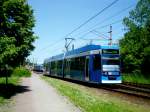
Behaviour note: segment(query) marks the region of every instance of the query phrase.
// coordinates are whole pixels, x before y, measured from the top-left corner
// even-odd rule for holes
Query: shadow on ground
[[[0,97],[2,97],[6,99],[8,99],[15,95],[19,93],[22,93],[30,91],[29,87],[28,86],[24,86],[18,85],[8,84],[7,86],[4,84],[0,84]]]

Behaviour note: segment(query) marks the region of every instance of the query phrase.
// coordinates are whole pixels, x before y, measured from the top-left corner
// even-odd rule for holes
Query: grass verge
[[[124,74],[122,75],[123,81],[124,82],[128,82],[140,84],[150,84],[150,77],[145,77],[141,74]]]
[[[82,111],[87,112],[137,112],[148,111],[148,109],[141,107],[137,105],[134,105],[128,102],[120,101],[120,99],[114,98],[110,95],[110,97],[96,96],[94,93],[84,90],[80,85],[76,84],[69,83],[61,80],[55,79],[48,77],[42,76],[43,81],[44,80],[57,89],[60,93],[61,94],[68,97],[76,106],[81,108]]]
[[[6,89],[5,85],[6,87],[5,82],[6,79],[4,78],[0,78],[0,106],[2,106],[2,105],[10,102],[10,99],[6,98],[7,91],[3,89]],[[20,78],[21,77],[9,77],[8,79],[9,85],[17,86],[19,84]],[[9,90],[8,91],[9,93]],[[5,93],[5,91],[6,91],[6,92]]]

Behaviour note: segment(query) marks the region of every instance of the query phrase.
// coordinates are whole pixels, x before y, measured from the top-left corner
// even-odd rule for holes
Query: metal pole
[[[110,40],[109,38],[110,42],[109,44],[112,45],[112,26],[110,24],[110,33],[109,31],[110,35]]]

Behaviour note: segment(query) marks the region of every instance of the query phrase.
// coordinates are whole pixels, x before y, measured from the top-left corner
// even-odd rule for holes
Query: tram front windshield
[[[120,66],[119,68],[120,64],[120,60],[119,57],[120,59],[119,54],[119,50],[111,50],[113,49],[109,50],[102,51],[103,55],[102,53],[102,59],[101,57],[102,61],[102,67],[103,71],[120,71]]]
[[[106,66],[109,67],[109,64],[112,68],[111,64],[112,65],[116,66],[114,67],[118,66],[119,68],[120,63],[119,54],[119,50],[109,49],[104,49],[106,50],[102,50],[102,55],[98,54],[95,54],[93,58],[93,66],[94,70],[99,70],[105,66],[106,68]]]
[[[102,52],[102,64],[105,65],[120,65],[119,54],[119,50],[113,49],[103,49]]]
[[[120,63],[119,59],[115,59],[111,58],[110,59],[108,58],[104,58],[103,56],[102,60],[102,64],[105,65],[119,65]]]

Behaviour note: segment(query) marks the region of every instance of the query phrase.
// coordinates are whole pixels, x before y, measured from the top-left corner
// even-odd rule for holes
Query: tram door
[[[88,81],[89,81],[89,56],[86,56],[85,63],[85,80]]]

